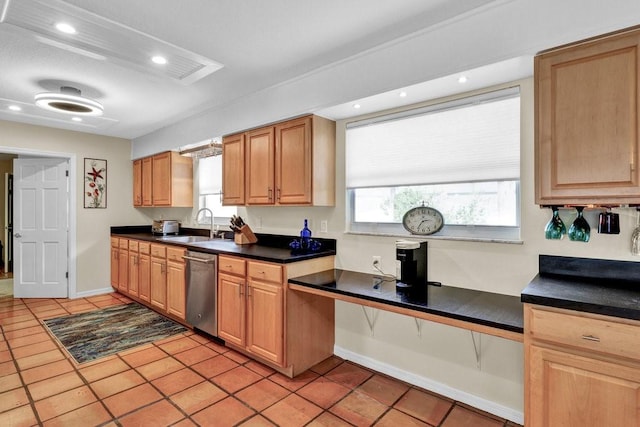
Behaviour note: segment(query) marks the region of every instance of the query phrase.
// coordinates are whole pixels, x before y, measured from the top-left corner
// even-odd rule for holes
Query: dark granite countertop
[[[640,263],[635,262],[540,255],[539,266],[539,272],[523,291],[521,295],[521,302],[624,318],[640,320]]]
[[[296,284],[325,291],[410,309],[519,333],[523,333],[523,310],[519,297],[446,286],[428,286],[426,295],[418,296],[410,296],[396,292],[396,284],[394,279],[389,280],[374,275],[337,269],[317,273],[289,279],[290,283]]]
[[[189,250],[207,253],[233,255],[264,261],[278,263],[290,263],[328,256],[336,254],[336,243],[334,239],[314,239],[320,241],[323,248],[318,252],[303,254],[292,254],[287,244],[296,237],[289,236],[262,234],[255,234],[258,238],[258,244],[237,245],[233,240],[217,239],[188,243],[171,241],[164,236],[157,236],[150,233],[149,226],[130,226],[128,227],[111,227],[111,234],[115,236],[183,247]],[[208,235],[209,230],[197,229],[181,229],[180,235]]]

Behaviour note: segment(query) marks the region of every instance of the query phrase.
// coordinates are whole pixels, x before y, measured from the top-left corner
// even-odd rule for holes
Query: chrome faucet
[[[201,224],[198,222],[198,218],[201,212],[205,211],[206,212],[208,211],[211,217],[210,234],[209,238],[212,239],[215,237],[214,232],[214,217],[213,213],[211,209],[204,207],[206,208],[200,208],[195,217],[196,223]]]

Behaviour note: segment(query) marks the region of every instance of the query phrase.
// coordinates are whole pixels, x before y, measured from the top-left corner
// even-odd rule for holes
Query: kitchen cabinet
[[[245,347],[246,311],[246,302],[245,298],[246,288],[246,261],[238,258],[220,255],[218,259],[218,336],[227,342],[238,346]]]
[[[250,205],[332,206],[335,204],[335,122],[318,116],[307,116],[244,132],[244,204]],[[239,145],[235,147],[236,155],[229,159],[223,158],[223,170],[238,170],[242,141],[236,136],[228,137]],[[223,177],[223,187],[237,194],[242,186],[242,177],[225,173]],[[233,203],[242,204],[242,198],[238,197]],[[227,204],[233,204],[230,199]]]
[[[166,286],[167,292],[166,301],[167,313],[168,313],[184,321],[186,318],[186,292],[185,269],[185,263],[182,257],[185,253],[184,248],[170,247],[166,247],[167,259],[167,265]]]
[[[534,58],[535,99],[536,203],[543,205],[588,204],[610,205],[640,203],[640,169],[638,165],[640,129],[640,29],[623,31],[541,52]]]
[[[110,278],[111,286],[115,289],[119,289],[119,264],[118,260],[119,252],[119,239],[115,237],[111,237],[111,251],[110,274]]]
[[[128,285],[129,268],[128,245],[128,239],[119,238],[118,261],[118,278],[117,289],[127,293]]]
[[[245,168],[246,203],[249,205],[265,205],[274,203],[274,193],[275,189],[274,182],[275,177],[274,174],[275,163],[274,159],[275,151],[275,143],[274,128],[270,126],[263,128],[254,130],[246,133],[246,151]]]
[[[583,427],[596,426],[640,426],[640,346],[637,337],[640,332],[640,321],[525,304],[525,425],[532,427],[543,426],[548,427],[574,425]]]
[[[133,161],[133,205],[137,207],[144,206],[187,207],[193,207],[193,160],[189,157],[180,156],[177,152],[169,151]]]
[[[133,204],[136,208],[143,205],[142,194],[142,159],[138,159],[133,161]]]
[[[146,303],[150,303],[151,275],[150,243],[140,241],[139,244],[138,279],[138,298]]]
[[[150,275],[151,280],[150,293],[150,302],[152,306],[162,311],[166,311],[167,283],[167,271],[166,249],[165,245],[155,244],[151,243]]]
[[[225,136],[222,141],[222,151],[223,197],[222,201],[223,205],[237,206],[245,204],[245,135],[242,133],[234,135]]]
[[[152,157],[142,158],[141,165],[141,176],[142,202],[142,206],[148,207],[153,205],[152,195],[153,167]]]
[[[291,378],[333,354],[334,330],[333,322],[334,302],[326,298],[289,291],[287,278],[333,268],[334,256],[325,257],[288,264],[277,264],[231,256],[220,255],[218,259],[218,335],[228,346],[259,360]]]
[[[138,297],[139,293],[139,242],[135,240],[128,240],[129,247],[128,258],[128,284],[127,293],[132,296]]]
[[[282,267],[279,265],[255,261],[247,261],[233,257],[219,256],[219,310],[218,331],[219,337],[229,342],[242,347],[251,353],[267,361],[282,365],[283,359],[283,332],[284,324]]]

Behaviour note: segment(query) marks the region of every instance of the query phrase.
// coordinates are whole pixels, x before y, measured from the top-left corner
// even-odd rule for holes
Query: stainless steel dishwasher
[[[188,251],[184,257],[186,264],[186,282],[187,286],[186,307],[186,321],[195,328],[217,337],[217,270],[216,266],[217,260],[217,255],[192,251]]]

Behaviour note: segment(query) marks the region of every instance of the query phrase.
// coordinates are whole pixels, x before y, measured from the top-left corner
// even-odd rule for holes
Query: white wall
[[[75,168],[76,176],[76,187],[71,190],[76,192],[76,205],[71,207],[76,211],[77,226],[75,246],[77,250],[76,267],[76,290],[80,295],[110,289],[110,258],[109,227],[113,225],[150,224],[149,220],[132,207],[132,181],[131,142],[127,140],[5,121],[0,121],[0,147],[51,153],[71,153],[76,155],[76,164],[70,166]],[[107,159],[107,209],[84,209],[83,204],[84,157],[103,159]]]

